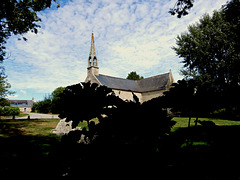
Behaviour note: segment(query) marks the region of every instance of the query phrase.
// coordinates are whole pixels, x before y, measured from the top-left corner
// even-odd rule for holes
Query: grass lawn
[[[227,120],[223,119],[206,118],[199,118],[199,120],[204,121],[210,121],[214,122],[217,126],[231,126],[240,125],[240,121]],[[188,117],[174,117],[173,120],[177,122],[176,123],[173,128],[173,130],[177,128],[181,128],[188,127],[188,123],[189,119]],[[195,122],[193,122],[197,119],[195,118],[191,118],[191,122],[190,124],[191,126],[195,126]],[[200,125],[199,122],[198,125]]]
[[[18,135],[22,135],[41,136],[48,136],[53,134],[49,131],[52,129],[54,129],[59,121],[58,119],[44,119],[30,120],[25,119],[21,120],[0,120],[0,136],[5,137],[9,137]]]
[[[34,175],[31,177],[42,176],[48,177],[51,175],[59,174],[59,169],[69,163],[62,161],[64,156],[67,161],[71,151],[70,149],[68,154],[63,150],[61,150],[60,137],[50,132],[51,129],[54,129],[59,121],[58,119],[39,119],[35,120],[31,119],[15,120],[2,120],[0,122],[0,157],[1,161],[0,166],[0,177],[5,176],[18,175],[19,177],[27,175]],[[173,120],[177,122],[173,128],[169,143],[180,147],[182,148],[171,154],[170,165],[183,171],[187,169],[193,170],[196,168],[206,170],[213,168],[214,169],[220,169],[220,172],[224,172],[227,168],[228,172],[234,168],[236,169],[240,166],[233,166],[232,162],[239,162],[240,160],[238,154],[240,150],[238,143],[240,135],[240,121],[234,121],[217,119],[199,118],[202,121],[213,121],[217,126],[211,129],[204,129],[201,125],[194,127],[195,123],[194,122],[195,118],[192,118],[191,123],[192,127],[190,131],[187,130],[188,118],[180,117],[174,117]],[[186,146],[186,138],[190,139],[192,146]],[[87,122],[85,122],[79,124],[82,128],[87,126]],[[98,119],[93,119],[94,123],[98,123]],[[167,153],[165,157],[169,157]],[[223,166],[227,163],[227,167]]]
[[[24,119],[22,120],[0,120],[0,157],[1,161],[0,166],[0,178],[7,176],[13,176],[17,175],[20,177],[31,176],[35,174],[38,176],[44,176],[50,173],[52,167],[54,167],[52,164],[52,159],[56,150],[56,148],[60,142],[60,137],[56,135],[51,133],[50,130],[55,128],[59,120],[55,119],[31,120]]]
[[[79,125],[82,129],[85,128],[88,130],[88,128],[87,121],[82,121],[84,122],[79,122],[78,127]],[[94,118],[88,122],[91,122],[92,121],[96,124],[100,123],[99,122],[98,118]]]
[[[12,116],[0,116],[0,119],[12,119],[14,117]],[[17,116],[15,116],[15,118],[20,117],[25,117],[26,116],[27,118],[28,114],[22,113],[21,113]]]

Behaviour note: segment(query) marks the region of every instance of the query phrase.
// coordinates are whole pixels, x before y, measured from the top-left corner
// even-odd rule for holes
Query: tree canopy
[[[0,67],[0,98],[3,98],[7,96],[8,95],[14,94],[14,92],[9,90],[11,87],[10,83],[8,82],[7,77],[4,72],[4,68],[2,67]]]
[[[185,16],[189,14],[189,12],[188,12],[193,6],[194,0],[178,0],[175,4],[173,8],[171,8],[169,12],[172,16],[173,15],[177,14],[177,17],[180,18],[183,16]]]
[[[183,59],[184,67],[182,71],[184,75],[193,78],[197,78],[202,81],[214,83],[216,85],[229,85],[238,86],[240,82],[240,63],[239,32],[239,21],[233,22],[227,18],[227,14],[229,13],[228,6],[227,7],[218,11],[214,11],[213,15],[211,16],[207,14],[202,17],[199,22],[189,26],[187,32],[177,36],[177,46],[173,47],[178,56]],[[235,16],[235,19],[239,18],[239,14]],[[235,7],[239,9],[239,5]]]
[[[218,11],[214,11],[212,16],[206,14],[196,23],[188,27],[188,31],[177,36],[176,43],[177,45],[173,48],[178,56],[183,59],[184,66],[181,71],[187,81],[191,80],[192,86],[196,91],[193,98],[193,102],[188,104],[206,104],[203,106],[189,106],[191,109],[195,107],[202,110],[210,105],[212,107],[207,110],[226,108],[227,111],[231,112],[235,112],[239,111],[240,106],[239,102],[240,78],[240,47],[239,49],[240,15],[239,11],[240,7],[240,3],[239,0],[232,0]],[[185,86],[181,82],[176,86],[184,91]],[[239,117],[239,113],[236,113],[235,117]]]
[[[136,71],[133,71],[129,73],[126,79],[133,80],[137,80],[144,79],[144,77],[139,75],[139,74],[136,73]]]

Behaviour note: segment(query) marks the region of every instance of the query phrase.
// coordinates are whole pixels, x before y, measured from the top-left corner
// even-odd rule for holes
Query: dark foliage
[[[169,12],[172,16],[173,15],[177,14],[177,17],[180,18],[183,16],[185,16],[189,14],[189,12],[188,12],[193,6],[193,4],[194,0],[178,0],[175,4],[173,8],[171,8]]]
[[[67,121],[73,120],[73,126],[76,127],[80,121],[84,120],[88,122],[89,131],[87,135],[90,136],[89,139],[91,141],[95,139],[93,143],[110,145],[117,144],[142,144],[140,145],[150,144],[156,148],[159,138],[169,133],[171,128],[175,124],[171,120],[171,118],[167,116],[167,112],[162,109],[158,101],[150,101],[140,104],[138,100],[135,102],[126,102],[115,96],[111,90],[104,86],[97,86],[97,84],[83,83],[83,87],[79,84],[67,87],[61,97],[62,111],[58,117],[67,118]],[[93,122],[89,123],[90,120],[96,117],[99,119],[99,124],[95,125]],[[149,127],[145,126],[149,123]]]
[[[143,167],[146,159],[148,161],[159,156],[151,153],[161,152],[161,157],[164,156],[164,153],[168,147],[167,138],[170,132],[171,128],[175,123],[172,118],[167,115],[167,111],[162,109],[159,101],[149,101],[141,104],[133,92],[135,102],[126,102],[115,96],[111,89],[103,86],[97,86],[97,84],[83,83],[82,85],[78,84],[67,87],[66,88],[61,97],[62,111],[59,116],[62,118],[67,118],[67,121],[73,120],[73,127],[77,126],[79,122],[84,120],[88,122],[88,130],[84,129],[80,131],[76,130],[71,132],[67,135],[63,136],[62,141],[65,147],[71,147],[65,151],[71,151],[73,156],[78,159],[82,159],[76,164],[72,165],[70,175],[76,175],[77,171],[73,168],[78,167],[82,167],[81,163],[93,164],[97,164],[102,161],[106,162],[108,168],[113,169],[107,164],[110,163],[115,165],[122,164],[125,160],[129,163],[126,167],[130,165],[137,165],[137,161]],[[96,117],[99,119],[99,123],[97,124],[89,120]],[[77,142],[84,136],[84,142],[78,144]],[[72,152],[74,149],[78,149],[78,152]]]
[[[230,118],[236,119],[240,117],[238,112],[240,105],[240,98],[239,94],[240,86],[240,64],[239,53],[240,55],[239,46],[239,31],[240,25],[239,21],[240,17],[239,14],[240,4],[239,0],[232,0],[225,5],[220,11],[214,11],[213,16],[205,15],[199,20],[199,22],[188,27],[188,33],[183,33],[177,37],[177,46],[173,48],[178,56],[183,59],[184,66],[181,72],[185,76],[186,82],[184,86],[184,82],[179,82],[175,89],[169,95],[179,100],[174,106],[184,113],[182,110],[187,111],[189,115],[192,113],[196,116],[205,116],[221,109],[225,109],[229,119]],[[186,97],[186,102],[180,97],[181,95],[180,91],[184,93],[183,97]],[[186,92],[190,88],[193,92]],[[191,107],[191,111],[187,108],[184,107]],[[182,104],[183,106],[179,105],[178,103]]]
[[[11,87],[10,83],[8,82],[7,77],[5,74],[5,70],[3,66],[0,66],[0,97],[3,98],[7,96],[7,95],[11,95],[15,93],[15,92],[9,90]]]
[[[204,83],[200,82],[196,79],[191,79],[189,80],[180,80],[176,83],[173,86],[170,90],[164,93],[164,96],[159,98],[165,108],[171,108],[171,111],[177,115],[185,116],[190,117],[213,117],[233,119],[238,119],[240,114],[238,110],[240,109],[239,98],[238,92],[240,87],[230,87],[220,90],[210,83],[206,82]],[[217,116],[217,112],[222,109],[224,109],[224,113],[222,112],[222,116]]]
[[[133,71],[129,73],[126,79],[133,80],[137,80],[144,79],[144,77],[139,75],[134,71]]]
[[[10,106],[10,102],[6,99],[4,98],[0,98],[0,105],[1,107]]]
[[[36,111],[40,113],[50,113],[51,111],[51,99],[47,98],[44,99],[44,100],[34,104],[32,110],[33,112]]]
[[[113,94],[112,90],[107,88],[108,87],[102,86],[98,87],[98,84],[82,83],[83,84],[78,84],[66,87],[62,94],[60,96],[59,106],[61,114],[60,112],[59,117],[62,118],[67,118],[67,121],[73,120],[73,127],[77,126],[79,122],[81,122],[85,120],[89,123],[89,121],[93,118],[98,117],[103,113],[104,109],[111,105],[111,99],[115,97]]]

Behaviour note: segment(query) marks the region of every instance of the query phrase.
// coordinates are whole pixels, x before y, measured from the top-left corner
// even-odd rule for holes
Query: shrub
[[[13,119],[15,119],[15,116],[20,114],[20,109],[18,107],[14,107],[6,106],[5,107],[1,107],[0,110],[0,115],[3,116],[13,116]]]

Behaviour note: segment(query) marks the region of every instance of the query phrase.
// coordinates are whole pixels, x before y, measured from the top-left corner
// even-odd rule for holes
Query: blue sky
[[[16,92],[10,99],[32,99],[33,96],[37,102],[45,97],[58,87],[75,84],[85,80],[87,71],[87,61],[90,49],[91,37],[91,33],[94,32],[95,38],[95,45],[99,66],[100,73],[113,76],[125,78],[129,72],[135,71],[142,76],[147,77],[169,72],[171,68],[175,81],[182,79],[179,71],[183,65],[175,53],[171,48],[176,43],[175,38],[180,34],[187,31],[187,25],[198,22],[204,13],[212,14],[213,10],[222,8],[220,7],[226,3],[226,0],[196,0],[188,16],[179,19],[175,16],[172,16],[168,13],[169,9],[173,7],[177,0],[85,0],[73,0],[69,1],[60,1],[61,7],[57,9],[56,6],[39,13],[39,17],[42,19],[41,26],[37,35],[30,32],[24,35],[28,39],[26,42],[17,40],[19,36],[12,36],[7,42],[7,51],[10,58],[3,63],[8,79],[12,86],[12,90]]]

